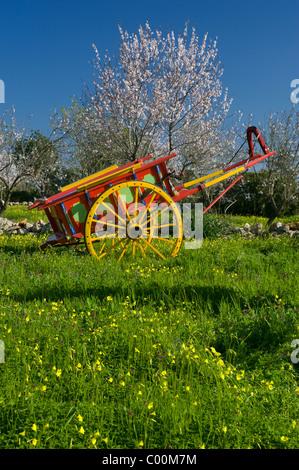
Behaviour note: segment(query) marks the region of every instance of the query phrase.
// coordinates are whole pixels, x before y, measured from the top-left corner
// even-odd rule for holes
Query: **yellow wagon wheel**
[[[101,259],[112,254],[116,255],[119,262],[124,255],[137,256],[138,253],[144,257],[152,255],[164,259],[170,256],[174,257],[180,249],[183,236],[183,226],[179,208],[168,194],[156,185],[143,181],[127,181],[112,186],[101,194],[92,205],[87,215],[84,230],[85,243],[88,251],[91,255]]]

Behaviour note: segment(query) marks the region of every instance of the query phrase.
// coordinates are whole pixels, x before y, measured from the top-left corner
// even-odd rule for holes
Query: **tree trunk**
[[[3,214],[8,206],[12,192],[12,188],[11,187],[8,191],[4,200],[0,202],[0,216],[1,218]]]
[[[0,216],[1,218],[6,209],[8,205],[9,200],[8,202],[7,200],[5,201],[0,201]]]
[[[209,190],[205,189],[201,192],[202,198],[203,196],[203,201],[205,206],[208,207],[212,201],[209,193]]]
[[[274,213],[268,220],[266,225],[269,227],[271,226],[274,221],[280,214],[287,202],[288,202],[286,198],[282,203],[280,207],[277,207],[277,206],[272,195],[270,195],[270,199],[273,207],[274,209]]]

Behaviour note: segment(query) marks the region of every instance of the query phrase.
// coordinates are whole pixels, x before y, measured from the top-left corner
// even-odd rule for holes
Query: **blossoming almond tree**
[[[176,163],[197,171],[207,165],[212,168],[220,150],[232,148],[237,134],[230,129],[224,129],[231,103],[226,90],[222,90],[221,77],[223,72],[218,58],[217,41],[209,41],[206,33],[200,45],[194,27],[189,38],[187,23],[182,35],[176,36],[172,30],[164,38],[161,30],[152,31],[147,21],[144,27],[140,26],[137,33],[130,34],[119,26],[121,40],[118,51],[118,57],[113,59],[108,54],[102,59],[98,50],[94,44],[95,55],[93,89],[86,86],[81,108],[79,114],[77,106],[65,111],[60,122],[61,127],[72,129],[71,135],[75,141],[95,142],[98,147],[98,159],[107,163],[124,163],[151,154],[155,157],[175,152],[178,156]]]
[[[0,197],[1,201],[0,206],[0,216],[3,214],[10,200],[13,190],[22,182],[34,182],[38,187],[43,188],[50,173],[54,171],[58,156],[52,141],[38,132],[33,132],[17,124],[15,116],[15,109],[13,108],[11,112],[6,111],[6,115],[0,117]]]

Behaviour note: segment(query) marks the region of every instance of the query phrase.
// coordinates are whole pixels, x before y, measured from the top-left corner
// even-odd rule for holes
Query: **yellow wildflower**
[[[218,352],[217,352],[214,347],[211,347],[211,350],[214,355],[219,356],[222,354]]]

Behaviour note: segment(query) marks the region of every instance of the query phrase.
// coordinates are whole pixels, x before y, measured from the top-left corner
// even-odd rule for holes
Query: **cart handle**
[[[247,127],[247,137],[249,148],[249,157],[242,161],[229,166],[226,168],[215,172],[180,185],[174,188],[178,191],[189,188],[189,187],[203,182],[216,176],[220,176],[219,177],[208,182],[209,183],[202,184],[202,187],[208,187],[213,185],[235,174],[245,170],[252,166],[273,155],[277,152],[270,152],[269,148],[265,143],[263,139],[259,130],[255,126]],[[254,134],[258,140],[259,143],[264,154],[254,154],[254,151],[252,134]]]
[[[252,135],[253,133],[256,137],[265,155],[269,153],[269,149],[267,145],[266,145],[260,132],[257,127],[253,126],[247,128],[247,139],[249,147],[249,153],[250,157],[253,157],[254,155],[253,140]]]

